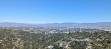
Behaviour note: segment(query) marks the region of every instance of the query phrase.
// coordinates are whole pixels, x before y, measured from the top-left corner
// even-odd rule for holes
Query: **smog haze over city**
[[[0,0],[0,49],[111,49],[111,0]]]

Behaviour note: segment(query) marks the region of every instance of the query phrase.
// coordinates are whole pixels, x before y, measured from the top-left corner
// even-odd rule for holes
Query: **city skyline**
[[[38,24],[49,23],[62,23],[69,22],[84,23],[88,23],[103,22],[111,22],[111,6],[109,5],[111,5],[110,1],[111,2],[110,0],[85,0],[86,1],[81,0],[77,1],[78,0],[20,0],[16,1],[12,0],[8,1],[10,0],[1,0],[0,3],[0,22],[9,22],[24,23]]]

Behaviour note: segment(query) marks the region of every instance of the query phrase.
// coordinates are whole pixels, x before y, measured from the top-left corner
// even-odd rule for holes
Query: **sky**
[[[0,22],[10,22],[25,23],[35,23],[33,24],[38,23],[59,23],[70,22],[85,23],[103,22],[111,22],[111,0],[0,0]]]

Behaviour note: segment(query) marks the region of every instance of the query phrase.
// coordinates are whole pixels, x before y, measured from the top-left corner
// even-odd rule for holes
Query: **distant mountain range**
[[[22,27],[74,27],[79,28],[77,27],[86,28],[111,28],[111,22],[105,22],[91,23],[55,23],[41,24],[30,24],[20,23],[16,23],[6,22],[2,22],[1,24],[0,22],[0,26],[5,26],[3,27],[7,26],[11,26]]]

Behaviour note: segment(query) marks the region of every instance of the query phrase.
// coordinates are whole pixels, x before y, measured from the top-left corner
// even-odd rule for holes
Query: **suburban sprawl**
[[[25,24],[21,26],[20,24],[14,23],[1,23],[0,26],[0,49],[111,49],[111,29],[108,23],[105,27],[104,24],[106,23],[99,23],[104,25],[97,25],[97,26],[90,24],[80,25],[82,24],[75,24],[75,25],[71,23],[68,23],[67,26],[65,22],[64,24],[66,25],[60,24],[47,24],[41,25]]]

